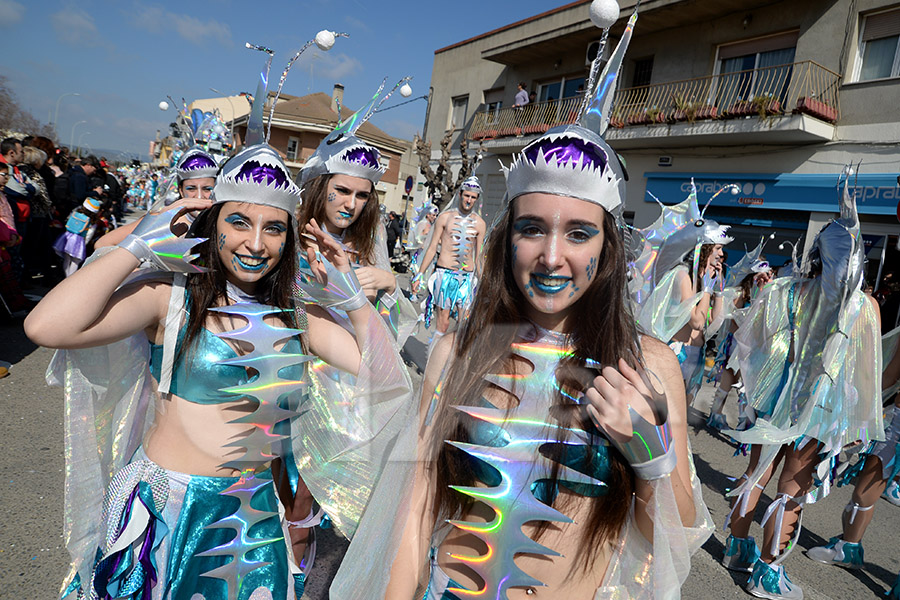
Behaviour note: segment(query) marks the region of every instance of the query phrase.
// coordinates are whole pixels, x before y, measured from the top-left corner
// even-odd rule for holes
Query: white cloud
[[[75,7],[66,7],[51,16],[51,23],[60,40],[75,45],[97,46],[99,39],[99,34],[93,19],[88,13]]]
[[[153,4],[143,4],[136,1],[134,15],[132,21],[135,26],[153,33],[160,33],[171,27],[186,41],[200,45],[210,42],[215,42],[228,47],[233,44],[231,31],[229,25],[213,19],[204,20],[187,14],[178,14],[167,10],[161,6]]]
[[[299,61],[304,64],[299,68],[304,69],[308,69],[311,61],[313,66],[313,73],[314,77],[324,77],[332,82],[336,82],[343,78],[358,73],[362,71],[362,63],[355,58],[343,53],[324,53],[314,50],[311,54],[303,56]]]
[[[21,4],[12,0],[0,0],[0,27],[8,27],[19,23],[23,18],[25,7]]]

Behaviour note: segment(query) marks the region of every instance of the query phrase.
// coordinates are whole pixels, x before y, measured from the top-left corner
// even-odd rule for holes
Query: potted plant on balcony
[[[750,102],[761,120],[765,120],[774,115],[781,114],[782,110],[781,104],[777,97],[773,95],[757,95]]]
[[[756,110],[751,102],[747,100],[739,100],[735,102],[724,111],[724,116],[732,118],[747,117],[751,116],[756,113]]]
[[[798,97],[797,107],[794,112],[806,114],[827,122],[834,123],[838,120],[838,113],[837,109],[829,104],[828,102],[809,97]]]
[[[645,113],[650,123],[665,123],[667,120],[666,113],[661,109],[657,107],[652,107],[647,109]]]
[[[629,125],[645,125],[650,123],[651,121],[648,117],[646,110],[630,113],[626,120]]]

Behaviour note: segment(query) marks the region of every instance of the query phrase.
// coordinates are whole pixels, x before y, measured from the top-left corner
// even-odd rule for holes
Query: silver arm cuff
[[[323,286],[316,280],[305,257],[301,254],[299,272],[295,281],[297,288],[317,303],[327,308],[348,312],[364,306],[368,301],[353,270],[345,273],[337,269],[326,259],[320,255],[319,259],[326,268],[327,283]]]
[[[197,245],[205,241],[205,238],[182,238],[171,232],[171,222],[175,214],[171,212],[154,214],[147,214],[133,231],[118,245],[131,253],[143,264],[147,264],[160,270],[185,273],[200,272],[206,270],[189,263],[199,255],[191,254],[191,250]]]
[[[677,458],[672,442],[672,436],[667,421],[667,415],[663,415],[664,419],[662,425],[653,425],[638,414],[633,408],[629,407],[629,413],[631,418],[633,434],[629,441],[622,443],[610,438],[610,442],[620,451],[632,467],[639,478],[646,480],[652,480],[660,478],[672,472],[676,466]]]

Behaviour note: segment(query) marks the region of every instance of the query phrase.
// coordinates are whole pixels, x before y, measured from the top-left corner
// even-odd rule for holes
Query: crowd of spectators
[[[33,303],[26,295],[29,289],[36,287],[49,288],[77,267],[82,258],[72,257],[68,238],[79,235],[83,251],[90,255],[92,239],[96,239],[122,219],[130,201],[143,207],[148,202],[144,180],[129,176],[134,171],[127,168],[116,169],[103,158],[71,155],[65,147],[57,147],[49,138],[28,136],[23,138],[7,137],[0,142],[0,319],[29,310]]]

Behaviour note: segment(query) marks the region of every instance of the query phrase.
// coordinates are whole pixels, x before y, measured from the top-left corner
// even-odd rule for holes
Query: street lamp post
[[[234,143],[234,123],[236,112],[232,101],[230,97],[224,94],[220,91],[214,88],[210,87],[209,89],[213,92],[222,95],[228,102],[232,111],[230,122],[230,135],[233,145]]]
[[[70,149],[74,147],[75,145],[75,130],[78,125],[88,122],[86,120],[82,120],[75,123],[72,128],[70,139]]]
[[[78,141],[77,145],[79,149],[79,156],[81,156],[82,139],[83,139],[85,135],[89,135],[92,133],[88,131],[79,134]]]
[[[59,96],[57,100],[56,105],[53,122],[54,128],[58,127],[58,114],[60,105],[60,101],[67,96],[79,96],[82,94],[73,92],[71,93],[65,93]]]

